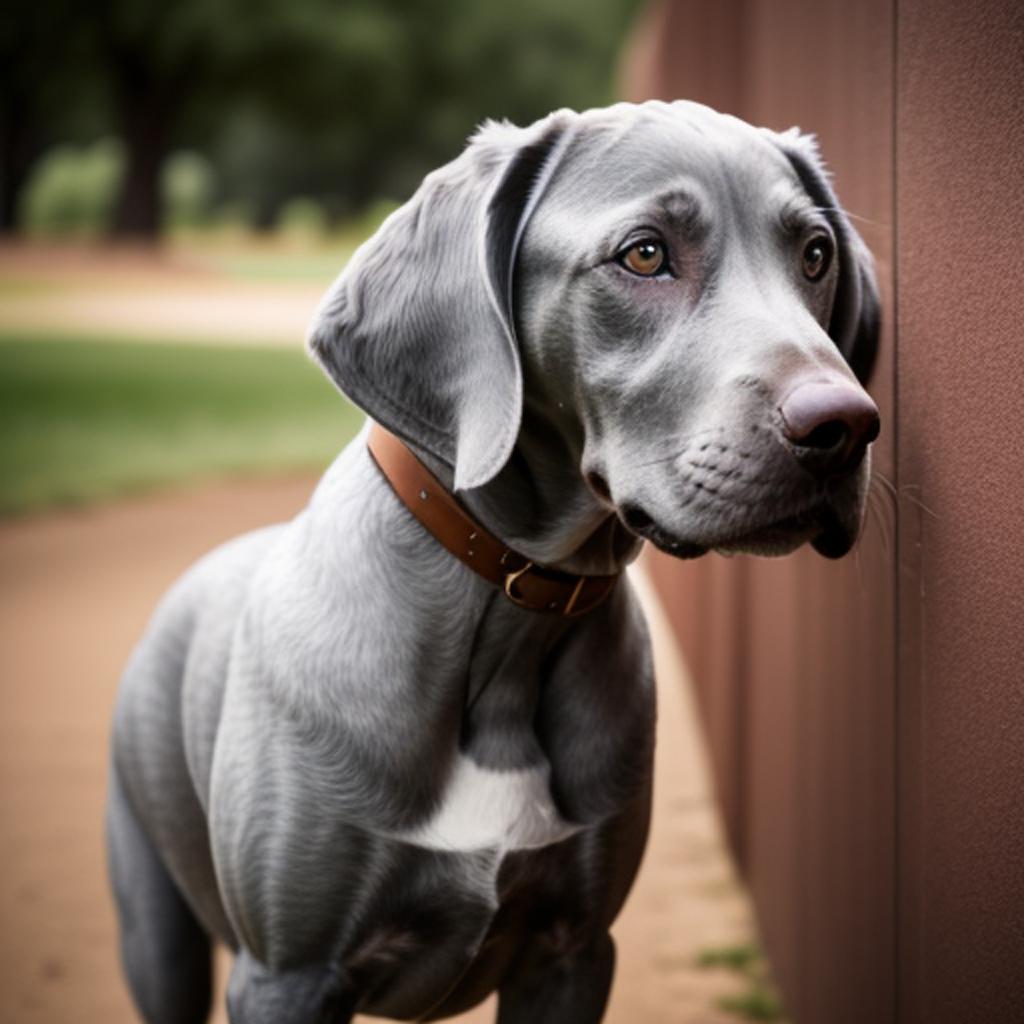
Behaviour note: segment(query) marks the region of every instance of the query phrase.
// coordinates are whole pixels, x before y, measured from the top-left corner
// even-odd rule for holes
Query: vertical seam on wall
[[[892,782],[893,786],[892,911],[893,1002],[892,1017],[894,1024],[899,1024],[902,994],[901,962],[902,958],[901,863],[902,844],[901,819],[903,792],[901,768],[901,720],[902,694],[900,626],[902,615],[901,569],[902,561],[901,542],[900,461],[899,454],[900,432],[899,316],[899,91],[899,0],[893,0],[891,30],[891,105],[892,198],[891,221],[892,367],[891,371],[893,434],[893,474],[896,493],[893,551],[893,646],[892,650],[893,718]]]
[[[750,654],[752,618],[750,611],[752,581],[747,563],[742,562],[736,566],[738,606],[735,610],[740,618],[737,634],[741,639],[740,653],[736,667],[736,706],[734,727],[737,739],[736,790],[738,833],[738,858],[748,885],[751,877],[751,857],[750,785],[748,774],[751,763],[750,752],[747,745],[751,734],[750,719]],[[735,8],[738,39],[738,59],[734,62],[738,81],[736,91],[739,109],[735,112],[742,116],[749,106],[748,87],[748,71],[752,46],[750,7],[748,0],[736,0]]]
[[[738,858],[745,876],[749,880],[751,867],[750,856],[749,786],[748,773],[750,766],[748,743],[750,732],[750,647],[752,640],[751,632],[750,597],[751,582],[747,564],[741,561],[736,567],[738,601],[734,609],[738,622],[737,634],[741,639],[735,668],[736,686],[736,706],[734,726],[737,744],[736,787],[735,795],[737,810],[736,818],[738,823]]]

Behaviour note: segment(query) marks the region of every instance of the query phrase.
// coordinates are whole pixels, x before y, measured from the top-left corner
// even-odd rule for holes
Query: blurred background
[[[583,108],[613,99],[616,63],[637,0],[531,0],[515,5],[448,0],[370,2],[318,0],[99,0],[12,0],[0,13],[0,371],[3,382],[0,513],[22,513],[57,503],[96,499],[202,473],[323,465],[354,425],[327,386],[305,369],[297,348],[317,299],[354,249],[431,169],[453,158],[486,116],[528,123],[561,105]],[[279,344],[290,351],[224,354],[223,343]],[[214,343],[184,360],[163,342]],[[108,344],[112,340],[158,342],[142,352]]]
[[[883,415],[866,530],[854,554],[835,564],[804,551],[782,560],[703,558],[691,564],[645,555],[639,580],[653,624],[661,706],[654,825],[647,860],[616,931],[620,961],[608,1021],[719,1024],[745,1019],[822,1024],[979,1024],[1024,1020],[1024,757],[1024,487],[1019,438],[1024,415],[1024,190],[1024,7],[1013,0],[562,0],[380,0],[92,0],[7,0],[0,13],[0,1013],[3,1023],[133,1020],[117,962],[101,835],[109,711],[121,667],[161,593],[201,553],[238,532],[292,515],[361,420],[302,354],[302,335],[319,297],[362,239],[488,116],[526,123],[560,106],[583,108],[619,99],[691,98],[779,130],[796,124],[817,134],[840,197],[875,257],[883,302],[883,338],[871,389]],[[489,1004],[465,1019],[480,1024],[494,1012]]]

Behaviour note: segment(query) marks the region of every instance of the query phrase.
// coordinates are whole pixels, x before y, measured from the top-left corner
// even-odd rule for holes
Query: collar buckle
[[[540,581],[548,580],[544,570],[531,561],[526,561],[523,566],[505,574],[503,588],[505,595],[517,606],[536,611],[558,612],[566,618],[574,618],[584,614],[600,604],[611,588],[601,591],[587,603],[580,605],[580,598],[590,577],[583,575],[578,576],[571,592],[563,604],[558,598],[538,601],[529,599],[517,585],[521,579],[527,578],[531,570],[536,570],[531,578]]]
[[[506,573],[503,587],[505,595],[516,605],[528,609],[533,609],[536,607],[525,599],[516,590],[516,582],[534,567],[534,563],[529,560],[520,568]]]

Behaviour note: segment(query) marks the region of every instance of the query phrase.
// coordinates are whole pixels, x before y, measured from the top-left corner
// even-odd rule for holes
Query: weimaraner
[[[498,990],[500,1024],[594,1024],[603,1017],[615,961],[609,928],[627,896],[643,852],[648,825],[655,712],[648,633],[627,578],[581,614],[529,610],[440,545],[401,499],[369,454],[366,430],[340,454],[295,520],[240,537],[203,558],[166,595],[126,669],[116,706],[108,852],[120,917],[124,966],[139,1010],[150,1024],[200,1024],[210,1011],[211,939],[235,951],[227,1002],[233,1024],[344,1024],[358,1012],[410,1021],[453,1016]],[[646,540],[682,558],[714,550],[782,554],[808,541],[829,558],[845,554],[859,534],[878,411],[863,389],[877,346],[878,306],[870,256],[831,192],[813,140],[794,131],[778,135],[688,102],[557,112],[525,129],[491,123],[383,224],[331,287],[314,319],[308,347],[340,389],[406,446],[473,518],[540,574],[614,577]]]

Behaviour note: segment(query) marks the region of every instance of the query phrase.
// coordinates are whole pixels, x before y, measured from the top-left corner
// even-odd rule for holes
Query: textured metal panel
[[[902,510],[901,663],[900,1019],[908,1024],[966,1024],[1024,1020],[1024,541],[1022,426],[1024,422],[1024,186],[1024,7],[1012,2],[939,0],[899,5],[898,121],[900,478],[903,492],[926,503],[934,515],[907,499]]]

